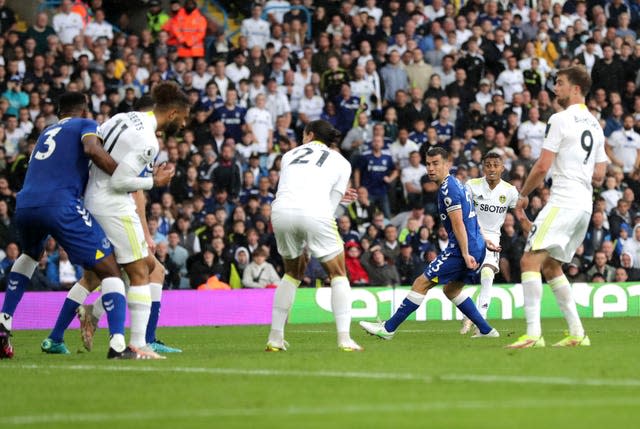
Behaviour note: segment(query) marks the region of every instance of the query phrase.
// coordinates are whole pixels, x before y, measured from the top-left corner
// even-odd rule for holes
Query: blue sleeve
[[[83,120],[80,126],[80,135],[83,136],[87,134],[97,134],[97,130],[98,124],[93,120],[92,120],[87,119]]]
[[[365,170],[366,172],[366,167],[368,160],[366,156],[367,155],[363,155],[357,158],[356,169],[360,170],[360,171],[362,174]]]
[[[391,156],[387,156],[388,160],[389,160],[388,167],[388,172],[390,172],[396,169],[393,159]]]
[[[453,211],[462,209],[462,205],[465,199],[463,193],[453,180],[449,176],[448,181],[448,185],[446,189],[441,191],[443,195],[442,201],[445,209],[448,213]]]

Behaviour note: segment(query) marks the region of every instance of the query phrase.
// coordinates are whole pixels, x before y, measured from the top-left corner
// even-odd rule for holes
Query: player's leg
[[[476,305],[478,310],[483,318],[486,319],[491,299],[491,292],[495,275],[499,270],[499,255],[497,252],[487,251],[483,264],[480,270],[480,289],[478,293]],[[471,320],[465,316],[463,319],[463,324],[459,334],[463,335],[468,333],[473,324]]]
[[[4,301],[0,315],[0,359],[13,357],[14,351],[10,341],[13,317],[34,272],[37,266],[37,261],[43,250],[44,239],[46,238],[46,230],[38,228],[45,225],[31,221],[38,218],[38,209],[20,209],[16,211],[15,220],[20,234],[23,252],[13,265],[8,277]]]
[[[338,346],[341,350],[348,351],[361,351],[364,349],[356,343],[350,336],[351,315],[351,290],[349,281],[346,274],[346,269],[344,257],[344,253],[341,249],[339,255],[330,254],[319,259],[324,269],[329,275],[331,279],[331,299],[332,311],[336,322]]]
[[[64,343],[64,333],[82,305],[92,291],[99,283],[92,289],[83,284],[81,279],[73,285],[73,286],[68,292],[62,307],[59,313],[54,327],[46,339],[42,343],[41,348],[45,353],[60,354],[65,354],[69,353]]]
[[[544,263],[542,269],[544,275],[555,296],[561,310],[569,326],[569,335],[553,346],[590,346],[590,340],[585,334],[572,293],[570,284],[562,270],[562,261],[567,262],[572,259],[577,248],[582,242],[589,224],[591,216],[588,212],[563,208],[562,219],[559,223],[566,223],[559,226],[566,234],[557,234],[555,246],[549,249],[550,257]]]
[[[519,337],[517,341],[507,346],[509,348],[518,348],[541,347],[545,345],[541,330],[540,312],[541,308],[542,286],[541,268],[548,255],[547,250],[528,250],[523,256],[521,260],[522,283],[524,302],[524,309],[527,329],[525,335]]]
[[[289,213],[281,213],[275,210],[272,214],[272,224],[276,240],[278,252],[282,255],[284,263],[284,274],[279,283],[274,294],[272,313],[272,322],[267,344],[265,351],[286,351],[287,343],[284,339],[284,330],[289,313],[294,301],[297,288],[300,284],[307,266],[308,258],[304,251],[304,236],[297,231],[297,226],[300,218]]]
[[[344,351],[363,351],[362,347],[352,340],[350,335],[351,315],[351,302],[350,285],[347,275],[344,257],[344,244],[338,232],[337,226],[334,218],[310,218],[305,220],[304,230],[306,243],[312,256],[317,258],[331,279],[331,304],[336,324],[338,347]]]
[[[300,284],[303,277],[307,262],[307,255],[301,254],[300,256],[292,258],[284,258],[284,267],[285,273],[281,279],[274,294],[272,312],[272,322],[267,344],[265,351],[285,351],[288,345],[284,339],[284,330],[289,313],[294,301],[297,288]]]
[[[104,309],[100,297],[94,301],[94,304],[84,304],[84,303],[77,308],[76,313],[80,322],[80,330],[81,338],[84,348],[88,351],[92,351],[94,334],[97,329],[100,318],[104,313]],[[86,270],[81,278],[76,285],[89,291],[93,291],[100,286],[100,280],[93,271]],[[99,308],[100,310],[98,317],[94,316],[94,308]]]
[[[131,330],[130,345],[136,348],[141,348],[146,346],[146,331],[151,309],[151,294],[149,284],[149,270],[146,262],[143,258],[124,265],[124,268],[128,275],[131,283],[127,295],[127,301],[130,314],[130,328]]]
[[[438,284],[427,277],[427,271],[415,279],[411,289],[401,304],[391,318],[385,322],[371,322],[361,321],[359,324],[365,331],[380,338],[388,340],[392,339],[397,329],[411,314],[417,310],[424,300],[429,289]]]
[[[471,298],[462,293],[462,289],[465,283],[458,281],[452,281],[443,286],[443,291],[446,297],[453,302],[460,311],[470,320],[475,324],[479,331],[474,337],[478,338],[483,337],[497,337],[499,336],[498,332],[489,325],[479,311]]]
[[[569,328],[569,335],[559,342],[553,345],[557,347],[572,346],[586,346],[590,345],[590,340],[585,334],[584,329],[577,311],[576,304],[572,294],[572,290],[569,282],[562,270],[562,266],[560,262],[552,258],[548,258],[544,263],[542,269],[544,276],[553,292]]]
[[[147,344],[157,353],[179,353],[183,351],[166,345],[156,337],[156,331],[159,319],[161,304],[162,292],[165,274],[164,266],[159,262],[155,256],[150,254],[146,259],[153,264],[150,274],[150,284],[149,282],[151,301],[151,305],[150,314],[145,335]]]
[[[126,346],[124,337],[126,308],[125,287],[120,275],[120,270],[113,253],[114,249],[97,220],[80,205],[75,204],[67,206],[52,230],[52,235],[66,250],[72,263],[80,264],[87,270],[93,271],[101,281],[102,300],[106,310],[110,333],[109,349],[108,358],[122,358],[125,353]]]

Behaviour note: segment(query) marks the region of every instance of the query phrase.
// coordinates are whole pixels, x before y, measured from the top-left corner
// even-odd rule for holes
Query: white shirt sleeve
[[[563,137],[562,132],[562,122],[559,115],[553,114],[549,120],[546,127],[544,141],[542,149],[546,149],[554,153],[558,153],[561,141]]]
[[[119,164],[111,178],[110,183],[114,190],[122,192],[133,192],[140,189],[145,190],[150,190],[153,186],[153,177],[140,177],[141,172],[145,170],[145,167],[153,162],[157,153],[157,149],[152,146],[148,146],[139,151],[130,151]]]
[[[593,144],[596,145],[595,162],[598,163],[604,162],[608,162],[608,157],[605,151],[605,140],[603,131],[599,131],[598,135],[594,136],[594,140]]]

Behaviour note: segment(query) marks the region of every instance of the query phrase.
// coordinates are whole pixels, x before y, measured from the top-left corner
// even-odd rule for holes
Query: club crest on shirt
[[[499,197],[499,201],[502,205],[503,204],[506,202],[506,196],[504,195],[500,195]]]

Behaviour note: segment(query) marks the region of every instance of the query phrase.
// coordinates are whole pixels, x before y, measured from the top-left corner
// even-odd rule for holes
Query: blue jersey
[[[434,283],[445,284],[452,282],[473,283],[477,282],[477,275],[479,270],[473,271],[467,268],[452,227],[450,219],[448,214],[457,210],[461,210],[467,237],[469,254],[473,256],[478,263],[483,262],[486,252],[485,243],[480,230],[475,210],[470,196],[463,185],[452,176],[448,175],[443,182],[438,192],[438,203],[441,220],[448,234],[449,241],[448,245],[425,269],[424,276]]]
[[[361,185],[366,187],[371,196],[380,196],[386,194],[389,185],[383,181],[384,177],[390,175],[395,168],[393,160],[390,155],[383,153],[377,158],[372,152],[365,152],[362,156],[358,158],[357,164],[357,168],[360,172],[361,181]]]
[[[247,110],[241,107],[237,106],[233,109],[228,109],[226,105],[224,105],[216,110],[213,117],[222,121],[225,126],[225,135],[234,139],[236,143],[240,142],[242,139],[242,127],[245,123],[245,117]]]
[[[409,135],[409,139],[415,142],[418,146],[422,146],[425,142],[426,144],[428,140],[427,134],[424,132],[417,132],[415,131],[410,134]]]
[[[46,128],[39,138],[33,151],[26,175],[23,188],[17,197],[17,207],[38,207],[63,205],[82,197],[89,176],[89,160],[85,154],[82,141],[83,137],[97,132],[97,123],[92,120],[80,118],[65,118],[56,124]]]
[[[448,175],[441,185],[438,194],[438,205],[440,216],[449,238],[449,248],[455,248],[459,253],[459,246],[452,227],[451,221],[448,214],[453,211],[458,210],[462,210],[462,216],[467,235],[469,253],[475,256],[485,248],[485,243],[481,233],[472,199],[466,188],[452,175]]]
[[[448,145],[453,137],[454,135],[454,128],[453,124],[449,123],[442,125],[439,120],[431,122],[431,126],[436,129],[437,137],[438,135],[438,141],[442,144]]]
[[[346,100],[340,96],[336,102],[336,110],[338,118],[337,121],[337,129],[345,134],[353,127],[355,116],[360,107],[360,98],[353,96]]]
[[[217,109],[221,108],[224,104],[224,101],[220,95],[217,95],[215,99],[216,100],[211,100],[208,96],[202,97],[200,101],[200,106],[206,109],[207,110]]]

